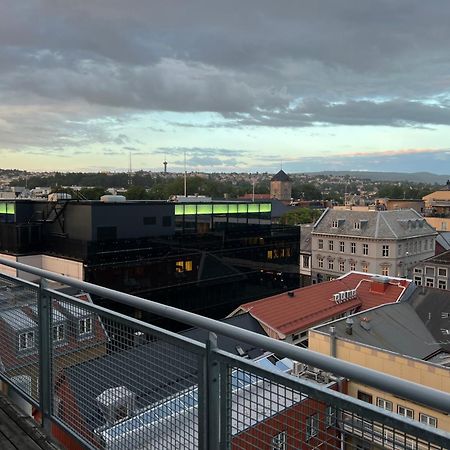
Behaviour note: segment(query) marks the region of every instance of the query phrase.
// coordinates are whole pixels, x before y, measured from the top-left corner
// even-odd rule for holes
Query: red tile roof
[[[287,292],[260,300],[247,303],[242,305],[230,315],[234,315],[244,312],[248,312],[266,328],[272,336],[283,340],[287,335],[294,334],[331,319],[348,311],[355,310],[363,311],[384,304],[398,301],[409,284],[408,280],[389,278],[387,285],[371,280],[374,275],[364,273],[352,272],[338,279],[293,290],[294,295],[290,296]],[[333,300],[333,294],[343,291],[348,291],[356,288],[356,297],[338,304]],[[377,286],[381,292],[385,287],[384,293],[373,291]]]

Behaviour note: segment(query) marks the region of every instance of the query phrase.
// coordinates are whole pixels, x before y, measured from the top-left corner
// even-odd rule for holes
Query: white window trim
[[[420,422],[427,425],[432,427],[437,428],[437,424],[438,420],[436,417],[430,416],[426,414],[422,413],[420,413],[419,416],[419,422]]]
[[[393,403],[390,401],[383,398],[377,397],[377,406],[385,410],[393,412]]]
[[[79,336],[82,337],[91,335],[93,332],[93,322],[91,317],[84,317],[86,318],[79,319],[78,322],[78,328]],[[89,328],[85,325],[89,323]],[[84,323],[84,325],[81,324]]]
[[[414,419],[414,410],[401,405],[397,405],[397,413],[407,418]]]
[[[33,331],[29,331],[21,333],[18,336],[18,343],[19,351],[24,351],[32,349],[35,347],[35,332]],[[26,345],[22,346],[22,336],[24,337],[23,342]]]
[[[53,342],[61,342],[65,340],[65,325],[63,324],[57,324],[52,326],[52,334]],[[56,340],[55,337],[55,330],[56,332]]]

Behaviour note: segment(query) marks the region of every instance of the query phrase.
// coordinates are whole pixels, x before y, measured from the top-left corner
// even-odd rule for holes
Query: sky
[[[228,0],[222,3],[215,0],[100,0],[80,1],[58,0],[3,0],[0,18],[0,153],[2,168],[73,171],[127,170],[131,154],[132,170],[161,170],[165,158],[170,172],[183,170],[185,154],[188,170],[206,171],[273,172],[282,167],[286,171],[355,170],[450,173],[450,2],[446,0],[320,0]]]

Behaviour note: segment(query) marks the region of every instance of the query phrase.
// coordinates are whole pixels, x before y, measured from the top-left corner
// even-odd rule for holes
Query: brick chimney
[[[370,283],[371,283],[370,287],[370,291],[373,292],[380,293],[384,293],[387,289],[389,282],[389,278],[381,276],[375,276],[371,278]]]

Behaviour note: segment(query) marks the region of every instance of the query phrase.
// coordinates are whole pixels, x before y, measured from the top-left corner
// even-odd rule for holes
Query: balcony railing
[[[353,380],[447,414],[450,414],[450,394],[442,392],[259,335],[246,330],[147,300],[17,263],[0,259],[0,263],[40,277],[40,285],[4,275],[0,275],[0,305],[1,379],[10,389],[11,394],[23,407],[32,406],[32,413],[42,426],[68,448],[111,449],[304,449],[308,448],[341,449],[347,448],[430,449],[450,448],[450,434],[446,432],[382,409],[345,394],[346,379]],[[109,299],[205,330],[205,343],[111,311],[55,288],[49,282],[54,282]],[[221,349],[226,340],[239,345],[248,344],[256,358],[236,356]]]

